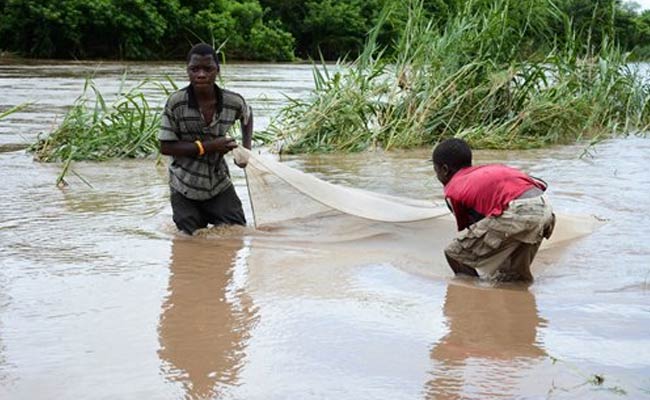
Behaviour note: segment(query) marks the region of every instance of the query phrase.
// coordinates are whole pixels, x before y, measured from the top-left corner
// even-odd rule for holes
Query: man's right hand
[[[556,222],[556,217],[555,213],[552,213],[551,218],[548,224],[544,227],[543,236],[544,238],[549,239],[551,236],[554,230]]]
[[[238,146],[236,140],[230,137],[227,137],[219,137],[215,139],[210,141],[206,141],[203,143],[206,151],[206,153],[216,153],[225,154],[229,152]]]

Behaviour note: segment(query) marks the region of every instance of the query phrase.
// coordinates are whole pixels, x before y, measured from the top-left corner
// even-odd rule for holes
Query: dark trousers
[[[246,225],[246,221],[241,202],[236,193],[234,186],[231,186],[220,193],[216,196],[210,199],[202,201],[189,199],[173,189],[171,191],[171,202],[173,214],[173,219],[178,229],[192,235],[198,229],[207,227],[208,224],[218,225],[225,224],[231,224]]]

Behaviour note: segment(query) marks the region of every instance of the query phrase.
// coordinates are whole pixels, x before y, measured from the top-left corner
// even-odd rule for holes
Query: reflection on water
[[[522,373],[522,369],[544,357],[546,353],[539,345],[536,340],[538,329],[544,326],[545,321],[539,317],[534,296],[526,289],[516,289],[482,288],[452,282],[448,286],[443,311],[450,332],[433,346],[430,356],[434,362],[433,378],[426,385],[427,399],[457,399],[471,397],[482,398],[511,398],[516,397],[517,382]]]
[[[158,330],[160,343],[159,355],[163,363],[163,372],[167,379],[181,384],[188,399],[203,399],[218,398],[224,389],[238,384],[240,371],[244,364],[246,342],[255,317],[254,310],[241,282],[237,282],[237,275],[241,280],[246,268],[246,249],[243,239],[211,240],[197,240],[193,238],[178,238],[173,240],[170,267],[168,295],[163,306]]]

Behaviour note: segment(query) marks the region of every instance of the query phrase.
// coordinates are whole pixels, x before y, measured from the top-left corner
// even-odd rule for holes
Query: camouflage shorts
[[[499,216],[485,218],[462,231],[445,250],[446,256],[463,264],[476,269],[479,276],[497,280],[531,280],[530,265],[544,237],[549,238],[554,226],[554,216],[549,202],[545,195],[523,199],[517,199],[510,202],[508,208]]]

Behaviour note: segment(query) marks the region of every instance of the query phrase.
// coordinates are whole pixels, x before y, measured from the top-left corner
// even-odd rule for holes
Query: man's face
[[[440,165],[436,163],[433,163],[434,170],[436,174],[437,179],[443,184],[443,186],[447,184],[450,180],[449,173],[450,172],[448,167],[446,164]]]
[[[187,67],[187,71],[190,82],[193,86],[199,88],[208,86],[209,88],[215,83],[216,77],[219,72],[219,68],[212,55],[202,55],[192,54]]]

